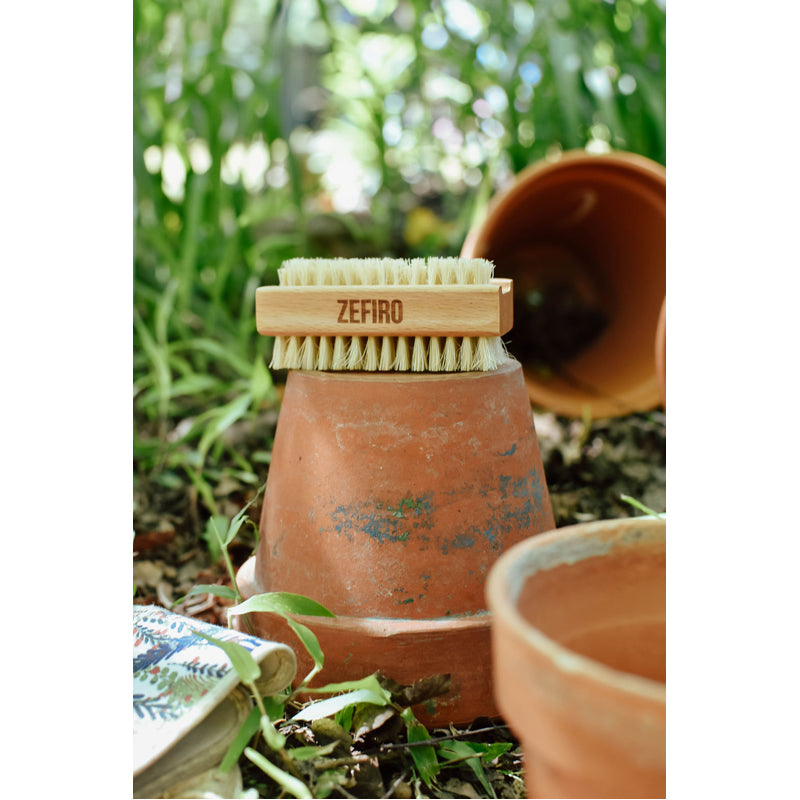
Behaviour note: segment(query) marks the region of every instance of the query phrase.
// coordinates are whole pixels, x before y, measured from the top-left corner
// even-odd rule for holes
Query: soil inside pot
[[[610,318],[601,307],[587,298],[568,281],[554,281],[530,290],[514,299],[514,324],[513,340],[507,343],[509,351],[527,367],[543,374],[553,373],[569,377],[569,372],[565,365],[594,343],[607,327]]]

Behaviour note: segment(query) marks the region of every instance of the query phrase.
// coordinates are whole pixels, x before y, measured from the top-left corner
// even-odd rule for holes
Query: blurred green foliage
[[[457,255],[470,225],[499,186],[526,165],[557,149],[630,150],[665,163],[665,5],[653,0],[436,0],[183,0],[134,0],[134,432],[136,470],[168,482],[177,469],[187,472],[214,510],[206,476],[225,455],[243,480],[256,481],[255,467],[225,443],[225,430],[277,401],[271,376],[265,365],[272,342],[254,331],[255,287],[275,281],[280,262],[293,256]]]

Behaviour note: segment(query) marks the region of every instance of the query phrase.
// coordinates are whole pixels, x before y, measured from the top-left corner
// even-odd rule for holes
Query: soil
[[[534,412],[535,423],[557,527],[598,519],[636,516],[644,513],[622,498],[627,495],[658,514],[666,510],[666,420],[663,412],[656,411],[591,422],[560,417],[548,412]],[[203,537],[208,514],[191,482],[167,486],[146,477],[139,477],[135,484],[133,579],[137,588],[134,603],[164,605],[179,613],[225,626],[227,602],[207,594],[180,600],[196,584],[230,584],[222,561],[213,561]],[[451,737],[453,741],[510,744],[510,748],[483,770],[483,778],[465,760],[443,770],[431,787],[413,779],[412,762],[400,718],[396,715],[373,727],[343,758],[351,760],[349,784],[331,788],[331,796],[376,797],[489,797],[525,797],[522,754],[513,733],[499,720],[478,719],[468,728],[430,731],[432,738]],[[253,525],[244,525],[229,551],[236,568],[253,552],[262,495],[258,494],[267,476],[268,465],[262,462],[258,485],[243,483],[224,470],[214,491],[219,513],[231,518],[256,497],[247,514]],[[241,423],[230,431],[242,456],[264,451],[266,442],[271,442],[278,412],[270,412],[254,423]],[[278,788],[247,760],[240,761],[245,788],[255,789],[261,797],[278,797]],[[311,730],[295,732],[304,742],[321,740]],[[391,665],[387,663],[384,674],[391,679]]]

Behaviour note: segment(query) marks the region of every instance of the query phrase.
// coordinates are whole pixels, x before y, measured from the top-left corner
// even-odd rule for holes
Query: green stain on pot
[[[508,451],[498,454],[502,457],[510,456],[514,454],[516,449],[516,444],[515,442]]]
[[[440,545],[440,549],[443,555],[447,554],[451,548],[456,550],[459,549],[465,549],[473,547],[476,541],[475,537],[468,534],[461,533],[449,540],[444,540]]]
[[[499,551],[503,549],[505,537],[513,532],[530,529],[534,524],[537,517],[542,511],[542,487],[539,474],[533,468],[524,476],[499,476],[497,487],[501,501],[499,509],[489,503],[492,514],[488,521],[481,525],[471,527],[474,534],[488,540],[493,551]],[[482,496],[489,497],[488,492]]]
[[[357,535],[364,534],[380,544],[389,543],[406,543],[414,532],[430,528],[432,524],[430,517],[435,510],[433,503],[433,491],[419,497],[405,497],[397,501],[386,502],[381,500],[373,500],[336,507],[332,515],[332,528],[353,543]]]

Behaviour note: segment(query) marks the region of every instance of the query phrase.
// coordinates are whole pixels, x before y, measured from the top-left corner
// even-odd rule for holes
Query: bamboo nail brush
[[[275,337],[270,368],[281,369],[423,372],[485,371],[493,369],[508,356],[501,338],[513,325],[513,281],[493,278],[494,264],[484,259],[446,258],[412,259],[293,259],[286,261],[278,271],[280,284],[256,289],[256,323],[259,334]]]

